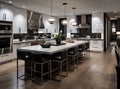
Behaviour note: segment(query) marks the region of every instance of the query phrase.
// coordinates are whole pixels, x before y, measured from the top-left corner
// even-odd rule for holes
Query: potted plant
[[[56,44],[59,45],[61,44],[61,41],[62,39],[60,34],[56,34],[55,38],[56,40]]]

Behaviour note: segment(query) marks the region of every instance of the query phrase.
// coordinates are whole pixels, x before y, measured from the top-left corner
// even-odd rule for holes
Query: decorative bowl
[[[51,44],[52,43],[44,43],[40,44],[42,48],[50,48]]]

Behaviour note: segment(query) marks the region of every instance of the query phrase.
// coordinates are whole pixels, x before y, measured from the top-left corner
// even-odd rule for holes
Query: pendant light
[[[75,19],[74,20],[72,23],[72,26],[76,27],[77,25],[77,23]],[[75,9],[77,8],[73,7],[72,10],[73,8],[73,17],[75,14]]]
[[[52,15],[52,0],[51,1],[51,16],[48,20],[48,21],[50,24],[54,24],[55,20],[55,19]]]
[[[67,21],[66,12],[66,7],[67,3],[63,3],[64,7],[64,10],[65,18],[62,22],[63,25],[67,25]]]

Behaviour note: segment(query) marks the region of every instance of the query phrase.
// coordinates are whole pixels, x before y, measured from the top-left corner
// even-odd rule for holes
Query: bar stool
[[[50,66],[51,59],[50,61],[49,58],[47,56],[40,53],[35,52],[31,52],[31,80],[33,80],[33,81],[38,79],[39,81],[39,77],[42,84],[43,82],[43,77],[46,75],[50,76],[50,68],[51,64]]]
[[[78,55],[79,59],[80,60],[84,59],[84,53],[83,55],[84,49],[84,45],[82,44],[78,46],[78,50],[79,56]]]
[[[65,76],[69,75],[68,74],[68,51],[66,50],[59,52],[54,55],[54,57],[53,61],[57,62],[59,66],[58,65],[59,71],[59,73],[62,73],[63,72],[63,68],[66,68],[65,73],[66,71],[66,75]]]
[[[29,52],[25,52],[21,50],[17,50],[17,78],[18,78],[22,80],[27,80],[31,78],[31,64],[30,61],[31,63],[30,57],[31,53]],[[25,61],[25,65],[24,63],[25,69],[25,73],[19,76],[19,65],[18,60],[21,60]]]
[[[89,43],[88,41],[85,45],[85,55],[88,60],[90,57],[90,51],[89,47]]]
[[[78,51],[78,47],[77,46],[69,49],[68,50],[68,55],[69,59],[68,60],[70,65],[73,61],[73,63],[74,68],[76,68],[78,67],[78,55],[79,57]],[[77,67],[75,67],[75,66],[75,61],[77,65]]]

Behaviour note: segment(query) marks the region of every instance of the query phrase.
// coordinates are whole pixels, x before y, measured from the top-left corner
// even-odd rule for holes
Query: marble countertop
[[[13,44],[19,44],[26,43],[34,41],[38,41],[43,40],[49,41],[51,39],[36,39],[38,40],[33,39],[29,39],[29,40],[17,41],[13,41]]]
[[[49,48],[43,48],[39,45],[30,46],[26,47],[22,47],[16,50],[18,50],[30,52],[32,51],[37,52],[41,52],[45,54],[53,54],[59,51],[66,50],[75,46],[77,46],[81,44],[87,43],[89,41],[76,41],[73,43],[67,43],[64,45],[56,46],[52,46]],[[62,41],[62,43],[63,43],[63,42]],[[64,41],[64,43],[65,43],[65,42]]]
[[[89,38],[81,37],[76,39],[81,40],[103,40],[105,39],[97,38]]]

